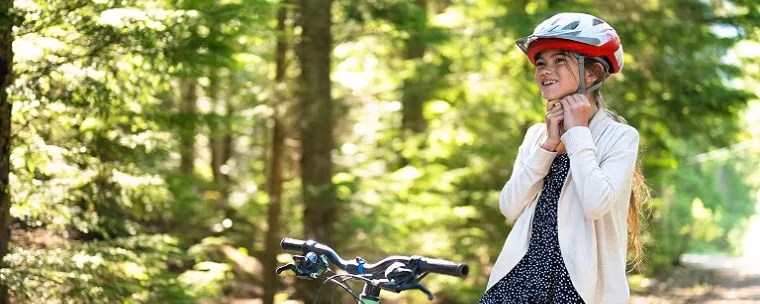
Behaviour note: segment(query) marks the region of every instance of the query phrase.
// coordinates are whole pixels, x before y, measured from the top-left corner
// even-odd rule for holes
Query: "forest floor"
[[[716,255],[684,255],[681,259],[682,266],[677,267],[660,278],[640,280],[639,285],[645,289],[632,292],[631,304],[670,304],[693,303],[760,303],[760,257],[756,256],[752,257],[739,258]]]

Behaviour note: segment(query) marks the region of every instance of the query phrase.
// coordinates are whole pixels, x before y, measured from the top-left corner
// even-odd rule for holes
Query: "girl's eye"
[[[544,62],[542,61],[540,61],[536,63],[536,66],[543,66],[544,64]]]
[[[557,57],[555,60],[556,63],[564,62],[565,60],[565,58],[561,57]]]

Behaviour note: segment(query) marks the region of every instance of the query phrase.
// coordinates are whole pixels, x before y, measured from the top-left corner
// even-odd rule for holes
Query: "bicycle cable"
[[[354,279],[359,279],[364,280],[368,282],[372,281],[363,277],[351,274],[335,274],[335,275],[328,277],[321,276],[320,279],[325,279],[318,290],[313,303],[316,304],[322,289],[328,281],[333,283],[347,291],[350,294],[357,300],[361,302],[360,297],[355,293],[351,287],[345,284],[334,279],[334,278],[339,277],[350,277]],[[335,273],[334,271],[330,270],[330,272]]]
[[[331,297],[331,304],[334,304],[334,301],[337,290],[337,286],[333,286],[333,291]],[[343,283],[347,285],[346,281],[357,279],[352,277],[348,277],[342,280],[341,279],[341,283]]]
[[[368,283],[372,283],[372,280],[366,278],[361,276],[347,273],[345,274],[338,274],[334,271],[332,269],[328,269],[328,271],[336,275],[331,276],[330,278],[341,277],[347,277],[341,281],[340,283],[342,283],[350,288],[346,282],[350,280],[359,280],[364,281]],[[335,292],[339,289],[336,288],[340,285],[334,284],[333,289],[331,297],[331,303],[334,303]],[[319,292],[318,291],[317,296],[318,297],[319,296]]]

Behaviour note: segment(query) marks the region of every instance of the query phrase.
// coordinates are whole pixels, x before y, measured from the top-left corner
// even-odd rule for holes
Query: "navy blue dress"
[[[532,233],[527,253],[513,269],[504,277],[487,291],[477,304],[514,303],[584,303],[573,286],[562,258],[558,241],[557,214],[559,196],[569,169],[570,161],[567,153],[555,157],[548,174],[544,179],[544,187],[534,214]]]

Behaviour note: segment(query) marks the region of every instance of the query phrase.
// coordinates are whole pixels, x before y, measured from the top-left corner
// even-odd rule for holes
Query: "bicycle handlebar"
[[[325,256],[334,264],[346,271],[353,274],[372,274],[384,271],[395,262],[400,262],[407,264],[412,260],[418,258],[419,262],[418,266],[420,272],[427,272],[464,278],[469,274],[469,266],[462,263],[457,263],[445,260],[416,256],[393,256],[385,258],[378,262],[373,264],[361,263],[357,261],[348,261],[343,259],[330,247],[311,240],[306,241],[284,237],[281,241],[281,248],[285,250],[305,252],[314,252]]]

